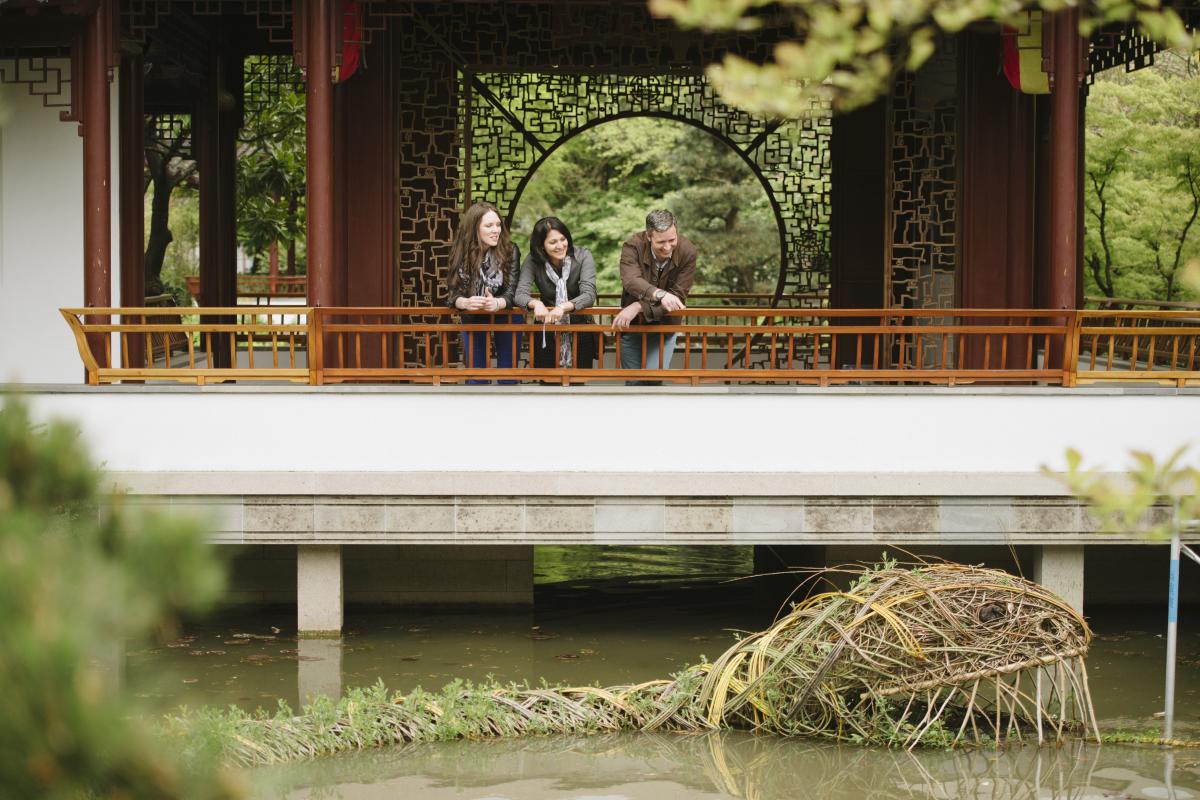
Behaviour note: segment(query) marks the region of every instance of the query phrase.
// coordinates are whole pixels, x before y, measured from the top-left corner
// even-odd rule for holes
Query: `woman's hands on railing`
[[[458,309],[468,311],[477,311],[494,312],[502,310],[505,306],[506,301],[502,298],[493,297],[489,289],[485,289],[484,295],[483,295],[456,298],[455,305]]]
[[[536,321],[540,323],[552,324],[556,324],[560,323],[565,315],[575,310],[574,304],[568,301],[562,305],[557,305],[552,308],[548,309],[540,300],[534,299],[530,309]]]

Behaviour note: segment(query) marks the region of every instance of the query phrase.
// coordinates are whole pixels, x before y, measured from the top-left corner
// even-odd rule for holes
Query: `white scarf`
[[[572,258],[568,255],[564,257],[561,274],[555,272],[548,260],[545,264],[545,269],[548,277],[555,284],[555,305],[560,306],[569,301],[567,285],[572,266]],[[571,367],[573,363],[571,340],[570,335],[565,333],[560,336],[559,353],[559,365],[563,367]],[[546,347],[546,329],[544,323],[542,334],[542,346]],[[564,315],[560,323],[570,322],[570,315]]]

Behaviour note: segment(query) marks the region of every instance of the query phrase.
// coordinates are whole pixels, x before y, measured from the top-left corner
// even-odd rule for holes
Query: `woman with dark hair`
[[[530,239],[530,252],[521,265],[519,279],[514,298],[515,306],[532,310],[536,320],[544,325],[542,334],[535,334],[534,365],[541,368],[560,367],[591,368],[597,352],[595,334],[580,334],[576,343],[571,334],[562,333],[556,337],[546,331],[546,326],[568,323],[589,323],[590,317],[570,313],[593,306],[596,301],[596,271],[593,257],[588,249],[574,246],[569,229],[557,217],[544,217],[535,223]]]
[[[496,207],[488,202],[476,202],[466,210],[455,233],[450,252],[449,267],[448,305],[463,312],[497,312],[512,308],[518,277],[519,250],[512,242],[507,229]],[[474,331],[463,334],[463,360],[466,367],[488,367],[488,332]],[[493,346],[498,368],[513,367],[520,344],[518,336],[509,332],[497,332],[493,335]],[[523,314],[467,314],[462,315],[463,322],[469,324],[524,322]],[[499,383],[516,383],[512,379]],[[486,381],[467,381],[472,384]]]

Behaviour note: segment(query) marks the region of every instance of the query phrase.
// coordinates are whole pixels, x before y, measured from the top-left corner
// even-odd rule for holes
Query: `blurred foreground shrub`
[[[107,677],[99,658],[130,639],[142,639],[156,631],[169,630],[180,613],[200,611],[218,599],[225,573],[196,523],[129,512],[119,496],[109,497],[100,490],[100,473],[92,464],[72,427],[60,422],[35,427],[24,404],[9,399],[0,410],[0,692],[0,795],[6,798],[222,798],[240,796],[235,774],[222,771],[202,753],[193,752],[186,762]]]

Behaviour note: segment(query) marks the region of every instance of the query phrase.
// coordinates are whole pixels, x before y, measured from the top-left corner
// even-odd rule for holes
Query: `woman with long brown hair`
[[[453,308],[466,312],[489,312],[485,313],[463,313],[462,320],[466,324],[524,322],[524,314],[495,314],[511,308],[519,276],[520,255],[496,207],[488,202],[476,202],[466,210],[455,233],[450,252],[449,268],[448,304]],[[488,331],[471,331],[463,334],[463,360],[466,367],[488,367]],[[520,338],[511,332],[495,332],[492,339],[498,368],[514,367]],[[516,383],[512,379],[499,383]],[[467,381],[471,383],[486,383],[486,381]]]

